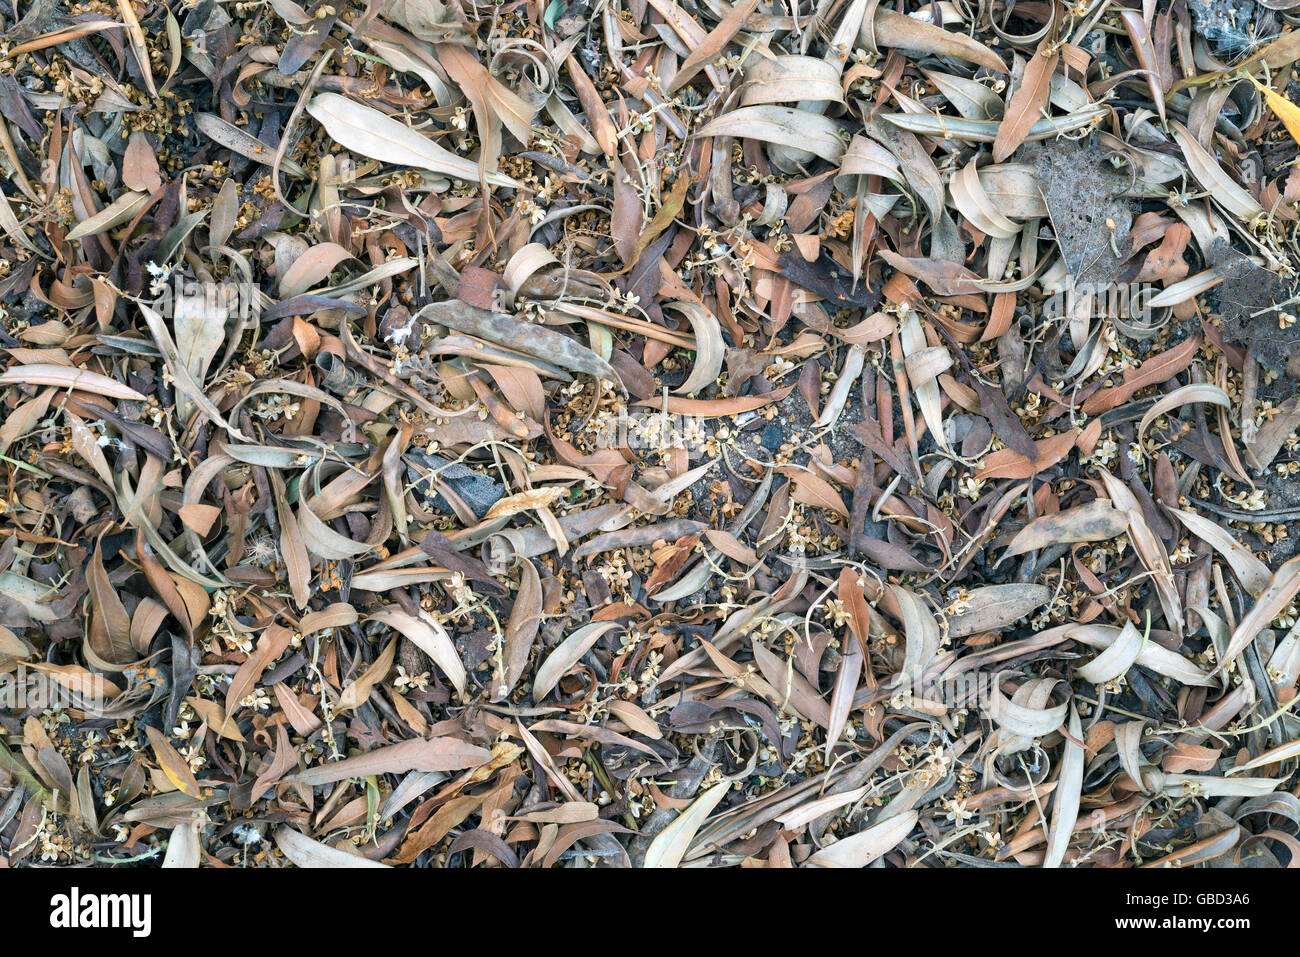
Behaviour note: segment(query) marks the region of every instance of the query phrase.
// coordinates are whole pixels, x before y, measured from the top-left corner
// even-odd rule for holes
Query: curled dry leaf
[[[618,626],[617,622],[593,622],[574,631],[554,650],[538,668],[533,684],[532,692],[535,700],[541,700],[553,689],[558,682],[600,638]]]
[[[821,850],[809,857],[803,866],[818,868],[858,868],[865,867],[897,846],[916,826],[919,816],[918,811],[910,810],[868,827]]]
[[[396,608],[389,608],[372,613],[369,618],[396,630],[422,651],[442,669],[459,693],[464,694],[467,680],[465,669],[447,632],[437,621],[424,614],[418,618]]]
[[[715,785],[701,795],[654,839],[646,853],[644,863],[645,868],[675,868],[679,866],[697,832],[709,815],[731,788],[731,781],[724,781]]]
[[[387,869],[389,865],[362,857],[358,854],[335,848],[308,837],[288,825],[281,825],[275,831],[275,843],[297,867],[330,869],[339,868],[376,868]]]
[[[458,155],[451,153],[409,127],[371,107],[334,93],[320,93],[307,105],[307,112],[321,124],[333,139],[345,148],[379,161],[451,176],[467,181],[477,181],[479,177],[477,165]],[[506,187],[518,185],[514,180],[501,174],[489,173],[484,180],[493,185]]]

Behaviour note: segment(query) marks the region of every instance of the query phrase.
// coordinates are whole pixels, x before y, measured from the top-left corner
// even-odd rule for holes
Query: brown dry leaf
[[[352,710],[365,703],[376,685],[385,678],[393,666],[396,653],[397,639],[388,642],[383,651],[366,669],[357,679],[345,687],[337,702],[338,711]]]
[[[697,134],[702,137],[729,137],[739,139],[750,139],[806,151],[836,164],[845,153],[845,145],[838,137],[836,124],[830,119],[808,110],[772,105],[758,105],[739,108],[715,119]]]
[[[633,181],[621,166],[616,165],[613,177],[614,202],[610,230],[615,247],[624,266],[631,266],[634,261],[638,239],[642,233],[644,214],[642,200]]]
[[[489,509],[485,517],[488,521],[498,518],[510,516],[526,510],[540,510],[556,503],[564,494],[563,488],[556,486],[546,486],[502,498]]]
[[[240,742],[246,741],[236,723],[227,716],[218,702],[195,696],[189,696],[185,700],[202,718],[215,733],[229,740]]]
[[[127,192],[102,209],[81,220],[67,235],[68,241],[88,239],[98,236],[133,219],[144,210],[150,201],[150,196],[141,192]]]
[[[1257,596],[1269,585],[1272,575],[1265,565],[1230,533],[1214,523],[1192,512],[1171,508],[1170,512],[1178,518],[1190,532],[1210,545],[1223,556],[1238,578],[1251,595]]]
[[[1232,633],[1230,640],[1211,673],[1216,674],[1236,659],[1244,649],[1258,638],[1261,631],[1269,625],[1300,591],[1300,555],[1284,564],[1275,572],[1267,586],[1258,595],[1254,604],[1242,618]]]
[[[697,832],[708,816],[725,795],[732,785],[729,781],[725,781],[707,790],[654,839],[646,853],[643,866],[647,868],[675,868],[679,866]]]
[[[311,576],[311,564],[297,519],[286,501],[283,483],[278,474],[272,470],[272,483],[276,493],[276,507],[280,528],[279,546],[287,568],[290,587],[295,604],[300,608],[306,608],[308,601]]]
[[[1000,478],[1025,479],[1045,470],[1061,461],[1074,448],[1080,432],[1072,430],[1035,442],[1036,456],[1032,459],[1010,449],[1001,449],[985,458],[983,466],[975,476],[980,479]]]
[[[378,622],[399,632],[414,644],[439,666],[451,681],[458,693],[464,695],[467,678],[464,666],[450,637],[440,623],[423,612],[417,617],[396,608],[388,608],[371,613],[369,620]]]
[[[1013,538],[1003,557],[1013,556],[1063,543],[1094,542],[1107,541],[1123,534],[1128,528],[1129,514],[1113,507],[1108,499],[1096,499],[1084,505],[1034,519]]]
[[[1044,39],[1026,65],[1020,85],[1011,96],[999,126],[992,150],[994,163],[1002,163],[1023,143],[1030,129],[1039,119],[1047,104],[1051,78],[1055,74],[1060,58],[1053,41],[1049,37]]]
[[[1187,685],[1196,686],[1208,686],[1214,683],[1213,678],[1185,658],[1156,643],[1148,641],[1142,644],[1135,663]],[[1113,646],[1124,633],[1124,629],[1101,625],[1065,625],[1060,627],[1073,639],[1088,646],[1104,651]]]
[[[520,586],[514,598],[514,607],[506,626],[503,641],[503,671],[494,693],[495,700],[502,700],[512,691],[522,675],[525,668],[540,626],[543,607],[543,598],[541,582],[535,565],[529,559],[521,559],[520,564]]]
[[[1083,402],[1082,410],[1090,415],[1096,415],[1116,408],[1128,400],[1142,388],[1164,382],[1187,368],[1200,345],[1199,336],[1193,336],[1160,354],[1147,359],[1138,367],[1129,369],[1124,373],[1122,385],[1098,391]]]
[[[135,132],[130,136],[123,160],[122,173],[123,182],[128,188],[150,194],[159,189],[163,184],[156,155],[143,132]]]
[[[87,583],[93,610],[85,642],[100,664],[117,670],[137,658],[130,641],[131,626],[129,617],[103,566],[100,549],[97,545],[87,567]]]
[[[754,411],[780,401],[790,394],[794,386],[783,386],[763,395],[711,400],[688,399],[672,396],[659,400],[645,400],[634,403],[635,406],[665,409],[669,414],[703,418],[714,418],[741,414]]]
[[[610,711],[631,728],[631,730],[655,740],[662,739],[663,735],[653,718],[641,708],[632,702],[617,700],[610,703]]]
[[[781,702],[824,728],[829,728],[831,721],[831,713],[827,703],[805,677],[793,667],[793,662],[779,657],[760,643],[753,643],[752,652],[762,674]]]
[[[14,58],[26,52],[40,50],[59,45],[84,36],[107,30],[124,28],[125,24],[102,18],[95,18],[42,35],[34,39],[14,45],[8,54]]]
[[[351,257],[350,251],[334,243],[323,243],[307,251],[297,258],[286,272],[280,277],[279,288],[280,295],[287,299],[303,293],[326,278],[338,265]]]
[[[855,642],[847,645],[842,656],[840,666],[833,688],[827,727],[826,761],[830,761],[833,749],[839,742],[852,706],[854,690],[856,690],[863,666],[864,657],[860,646]]]
[[[26,384],[54,386],[65,389],[72,389],[119,399],[146,401],[145,396],[121,383],[97,373],[63,366],[35,363],[11,367],[0,375],[0,385]]]
[[[1137,11],[1123,10],[1120,15],[1132,44],[1136,60],[1146,75],[1145,79],[1156,111],[1162,123],[1166,120],[1165,96],[1163,87],[1158,53],[1146,23]]]
[[[880,6],[876,9],[872,21],[863,23],[863,36],[871,35],[874,42],[866,46],[895,47],[928,52],[963,59],[999,73],[1006,73],[1005,64],[991,49],[963,33],[948,30]]]
[[[373,108],[333,93],[320,93],[307,105],[307,112],[324,126],[329,136],[346,148],[382,162],[420,169],[473,181],[480,179],[476,165],[458,155],[451,153],[417,132]],[[486,182],[496,186],[508,187],[518,185],[512,178],[491,171],[484,178]]]
[[[181,507],[178,514],[186,526],[201,536],[206,536],[222,513],[221,509],[216,506],[199,503],[192,503]]]
[[[1134,495],[1123,483],[1103,468],[1099,473],[1107,492],[1115,506],[1130,515],[1128,534],[1143,565],[1152,574],[1152,583],[1158,595],[1168,624],[1172,630],[1181,635],[1184,625],[1181,600],[1177,591],[1167,552],[1162,542],[1151,530]]]
[[[1047,841],[1048,846],[1043,865],[1046,869],[1060,867],[1078,818],[1085,765],[1085,756],[1082,741],[1082,728],[1077,711],[1072,704],[1068,724],[1069,736],[1064,743],[1064,752],[1056,789],[1052,795],[1053,809],[1050,829]]]
[[[795,500],[809,506],[829,509],[842,518],[848,520],[850,513],[842,498],[827,481],[811,473],[789,469],[786,473],[791,479],[792,494]]]
[[[904,663],[898,677],[898,683],[905,687],[916,686],[938,651],[941,638],[940,627],[929,607],[914,592],[892,584],[889,589],[893,596],[903,624],[906,642]]]
[[[693,48],[690,54],[679,66],[665,93],[671,95],[684,86],[706,65],[718,58],[727,45],[742,27],[745,21],[758,6],[758,0],[738,0],[730,10],[703,42]]]
[[[618,156],[617,142],[618,133],[594,85],[571,53],[566,60],[567,70],[589,122],[592,133],[604,155],[612,161]]]

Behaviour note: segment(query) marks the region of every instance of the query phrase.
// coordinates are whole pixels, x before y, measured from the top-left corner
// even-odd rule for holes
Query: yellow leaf
[[[200,798],[200,787],[190,768],[184,759],[157,729],[146,725],[146,733],[158,763],[165,776],[178,790],[191,797]]]
[[[1260,91],[1264,96],[1269,107],[1282,121],[1293,139],[1300,143],[1300,107],[1253,77],[1248,77],[1251,81]]]

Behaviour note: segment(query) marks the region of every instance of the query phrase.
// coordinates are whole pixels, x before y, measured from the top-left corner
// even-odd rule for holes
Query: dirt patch
[[[1288,308],[1281,306],[1293,297],[1293,291],[1276,273],[1258,266],[1247,257],[1222,244],[1213,249],[1216,260],[1214,264],[1224,275],[1224,280],[1210,292],[1209,299],[1216,313],[1221,316],[1224,335],[1229,342],[1249,348],[1252,354],[1264,367],[1280,374],[1285,373],[1292,378],[1300,378],[1300,324],[1288,325],[1285,318]]]
[[[1251,542],[1253,547],[1265,553],[1267,563],[1274,568],[1300,553],[1300,525],[1292,521],[1282,521],[1271,525],[1272,542],[1252,534],[1256,541]],[[1276,511],[1300,509],[1300,485],[1295,476],[1279,474],[1277,467],[1271,467],[1262,477],[1256,478],[1256,485],[1264,490],[1269,511]]]
[[[1133,214],[1131,204],[1123,197],[1129,181],[1111,171],[1101,150],[1091,142],[1086,147],[1066,139],[1040,147],[1030,159],[1040,183],[1051,223],[1067,267],[1076,283],[1107,283],[1117,281],[1122,271]]]

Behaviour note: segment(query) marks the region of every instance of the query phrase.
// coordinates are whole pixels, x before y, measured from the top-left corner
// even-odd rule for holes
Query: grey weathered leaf
[[[1000,630],[1041,607],[1051,598],[1052,590],[1044,585],[1018,583],[1003,585],[990,585],[971,589],[962,602],[962,609],[948,616],[948,632],[955,637],[962,637],[984,631]]]
[[[352,778],[361,778],[376,774],[404,773],[411,771],[452,771],[479,766],[490,760],[491,754],[485,749],[448,737],[428,739],[413,739],[377,748],[359,755],[316,766],[289,776],[285,780],[311,786],[318,786]]]
[[[319,93],[308,103],[307,112],[324,126],[329,136],[349,150],[382,162],[421,169],[471,182],[479,181],[479,169],[477,163],[446,150],[415,130],[373,108],[334,93]],[[515,180],[502,174],[488,172],[485,181],[496,186],[515,187],[519,185]]]

